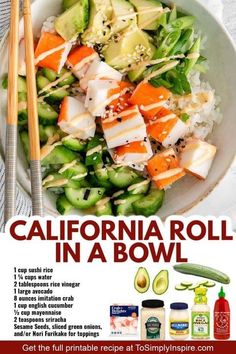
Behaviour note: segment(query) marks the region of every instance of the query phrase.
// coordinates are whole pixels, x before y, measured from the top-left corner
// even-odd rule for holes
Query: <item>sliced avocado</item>
[[[86,28],[88,24],[89,14],[89,4],[88,0],[79,0],[79,1],[63,13],[58,17],[56,18],[55,23],[55,28],[57,32],[61,37],[67,41],[70,40],[77,35],[83,32]]]
[[[132,26],[123,32],[122,31],[122,36],[119,42],[111,42],[108,46],[103,53],[106,63],[113,67],[117,69],[123,69],[135,63],[139,62],[143,60],[149,60],[154,55],[155,49],[153,45],[149,42],[148,37],[145,33],[136,26]]]
[[[156,276],[153,281],[152,287],[155,294],[160,295],[164,294],[168,289],[169,285],[169,275],[168,270],[161,270]]]
[[[82,36],[82,40],[83,44],[102,44],[106,43],[110,36],[111,28],[109,22],[112,18],[113,11],[110,0],[90,0],[90,9],[89,24],[87,29]]]
[[[146,268],[142,267],[140,267],[137,272],[135,276],[134,282],[134,286],[136,290],[140,293],[146,293],[149,288],[150,284],[150,280],[148,272]]]
[[[132,22],[136,21],[136,17],[133,6],[126,0],[111,0],[111,2],[113,10],[113,17],[115,21],[112,26],[112,33],[116,33],[121,31],[130,26]],[[121,18],[119,20],[119,17],[123,17]]]
[[[71,7],[76,3],[79,1],[77,0],[63,0],[62,5],[63,11],[65,11]]]
[[[162,9],[162,5],[159,1],[153,0],[130,0],[131,4],[133,4],[135,8],[138,13],[138,26],[140,29],[151,30],[155,30],[159,27],[159,23],[158,21],[162,15],[162,11],[158,11],[158,9]]]

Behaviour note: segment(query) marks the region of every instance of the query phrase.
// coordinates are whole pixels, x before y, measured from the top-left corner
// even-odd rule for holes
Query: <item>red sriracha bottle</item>
[[[225,294],[222,286],[221,289],[218,295],[219,299],[216,300],[214,310],[214,338],[217,339],[221,340],[225,340],[230,338],[230,307],[228,302],[225,298]]]

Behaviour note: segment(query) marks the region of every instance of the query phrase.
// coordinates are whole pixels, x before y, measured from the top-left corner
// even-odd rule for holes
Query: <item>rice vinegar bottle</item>
[[[206,297],[207,290],[205,287],[201,286],[195,289],[195,291],[194,305],[193,305],[191,311],[191,318],[192,326],[191,335],[192,339],[197,339],[201,340],[210,338],[210,308],[207,304],[207,295]]]

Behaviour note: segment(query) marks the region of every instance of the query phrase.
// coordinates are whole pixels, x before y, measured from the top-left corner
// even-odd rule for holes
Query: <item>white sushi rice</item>
[[[193,135],[197,138],[205,140],[212,131],[215,124],[220,124],[222,120],[222,114],[220,113],[219,106],[220,100],[215,94],[215,90],[210,86],[209,82],[203,81],[201,80],[199,72],[192,72],[189,77],[192,93],[188,95],[182,96],[178,96],[174,95],[170,102],[169,108],[179,114],[183,113],[187,113],[190,117],[188,122],[189,126],[188,135]]]
[[[48,17],[44,22],[41,30],[41,33],[48,32],[52,33],[56,33],[55,26],[55,22],[56,16],[52,16]]]

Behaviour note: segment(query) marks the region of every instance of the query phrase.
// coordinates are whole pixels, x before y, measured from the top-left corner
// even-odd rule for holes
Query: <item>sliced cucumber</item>
[[[40,75],[37,75],[36,80],[38,91],[42,90],[45,87],[49,84],[50,84],[50,82],[47,78],[42,75],[38,74]]]
[[[79,189],[65,188],[65,193],[66,197],[71,204],[76,208],[81,209],[87,209],[93,206],[100,200],[101,200],[105,192],[105,188],[81,188]]]
[[[113,168],[109,168],[108,171],[108,175],[110,180],[112,184],[118,188],[124,188],[128,187],[136,181],[139,176],[138,173],[128,167],[124,166],[124,167]]]
[[[21,76],[18,76],[18,92],[25,92],[26,94],[27,90],[26,78]]]
[[[25,92],[18,92],[18,124],[21,126],[26,125],[28,121],[27,104],[27,93]]]
[[[204,286],[208,288],[215,287],[216,283],[214,282],[209,281],[205,283]]]
[[[136,179],[135,184],[131,185],[128,189],[129,194],[133,195],[140,194],[147,194],[149,190],[150,186],[150,182],[149,182],[144,178],[137,178],[137,181]]]
[[[71,139],[66,139],[62,140],[62,144],[72,151],[83,152],[85,151],[87,146],[87,142],[83,140],[76,138],[69,138]]]
[[[41,143],[43,143],[47,142],[49,138],[53,136],[57,133],[58,133],[59,129],[58,127],[54,125],[50,126],[51,125],[47,126],[39,125],[39,129],[40,139]]]
[[[112,204],[111,201],[108,201],[104,204],[99,205],[99,201],[98,204],[97,206],[96,204],[96,216],[100,217],[101,216],[112,216],[113,214],[112,208]]]
[[[148,217],[156,214],[159,209],[160,209],[162,205],[164,200],[165,192],[161,190],[154,189],[150,191],[150,193],[134,203],[133,206],[136,215],[142,215]]]
[[[98,178],[94,175],[96,174],[90,174],[89,177],[89,183],[94,187],[101,187],[105,188],[107,193],[110,195],[112,192],[114,187],[110,181],[108,180],[98,180]]]
[[[57,74],[54,70],[47,68],[43,68],[42,71],[43,75],[51,82],[54,82],[57,78]]]
[[[20,132],[20,137],[23,147],[24,152],[28,162],[30,161],[30,156],[29,141],[29,137],[28,132],[24,131]]]
[[[116,200],[115,201],[114,203],[116,207],[116,215],[119,216],[127,216],[132,215],[134,214],[133,203],[139,200],[143,197],[143,194],[131,195],[124,193],[121,197]]]
[[[53,149],[51,153],[46,156],[41,162],[42,166],[53,165],[58,165],[56,164],[64,165],[64,164],[72,162],[74,160],[78,157],[76,153],[72,151],[61,145],[58,145]]]
[[[40,103],[42,102],[38,103],[38,112],[39,120],[40,124],[45,125],[52,125],[57,123],[58,115],[58,114],[51,106],[46,103]]]
[[[206,280],[202,280],[197,283],[199,286],[204,285],[209,281],[205,279]]]
[[[73,76],[72,72],[71,75],[67,76],[64,80],[59,82],[58,85],[60,87],[62,87],[66,85],[70,85],[69,86],[73,84],[76,80],[77,79]],[[60,73],[59,77],[61,77],[67,73],[69,73],[69,71],[63,68]]]
[[[64,168],[65,170],[60,174],[66,178],[71,179],[75,181],[78,181],[85,178],[87,175],[88,170],[87,169],[85,165],[81,162],[77,161],[76,164],[68,168],[67,169],[65,165]],[[62,169],[63,171],[63,166]]]
[[[56,207],[58,211],[61,215],[64,215],[70,212],[73,208],[73,207],[69,202],[64,194],[60,196],[59,196],[56,202]]]
[[[179,291],[183,291],[187,289],[189,287],[185,286],[181,285],[183,284],[179,284],[175,286],[175,290]]]
[[[192,282],[184,281],[180,283],[182,284],[180,285],[187,287],[189,287],[193,285],[193,283]]]
[[[51,104],[56,104],[62,101],[64,97],[69,96],[69,92],[63,89],[56,89],[49,91],[52,93],[49,96],[45,97],[45,101],[46,101]]]
[[[189,287],[188,286],[188,290],[194,290],[198,288],[199,287],[201,286],[197,283],[198,284],[194,284]]]
[[[102,156],[102,154],[104,146],[104,139],[100,136],[94,136],[88,143],[87,148],[86,159],[85,164],[86,162],[86,166],[95,166],[103,163]]]

